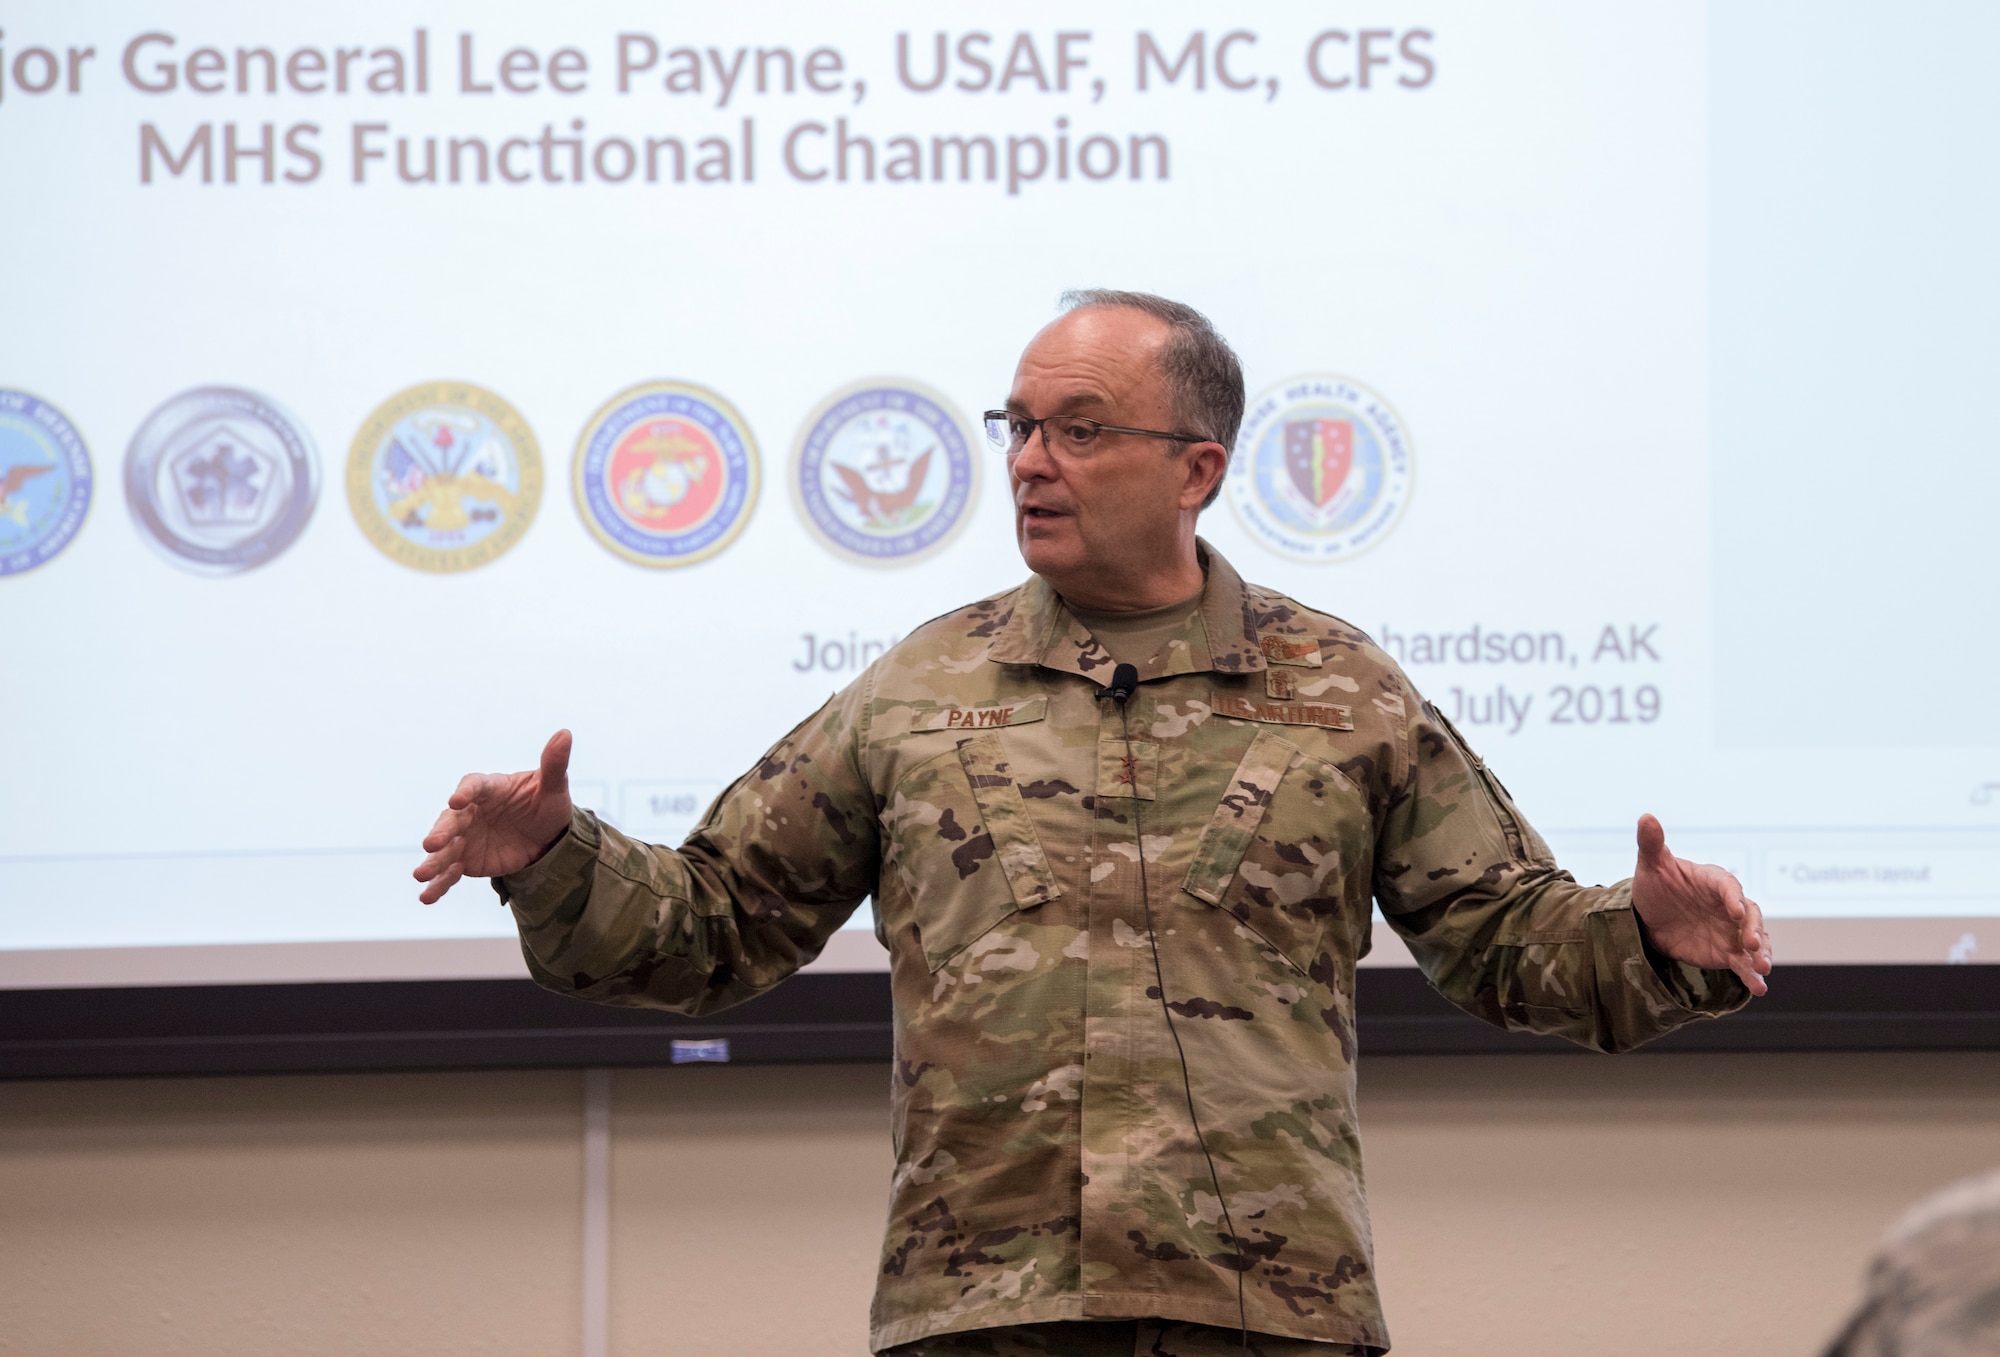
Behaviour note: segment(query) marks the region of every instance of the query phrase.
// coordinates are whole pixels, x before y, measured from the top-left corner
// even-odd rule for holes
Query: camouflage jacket
[[[1152,1316],[1236,1328],[1239,1270],[1252,1331],[1386,1348],[1372,1264],[1356,1123],[1353,987],[1375,900],[1445,997],[1490,1022],[1617,1051],[1748,1000],[1735,976],[1690,969],[1648,953],[1630,908],[1629,885],[1585,889],[1559,870],[1500,784],[1387,657],[1352,626],[1251,585],[1204,544],[1205,596],[1187,626],[1145,665],[1126,710],[1102,693],[1112,662],[1041,579],[924,624],[724,791],[679,851],[634,842],[584,812],[543,860],[498,884],[514,908],[530,967],[544,986],[604,1002],[708,1013],[767,990],[810,960],[865,897],[890,955],[895,1029],[892,1124],[896,1161],[871,1334],[878,1349],[949,1331],[1042,1321]],[[1148,937],[1148,910],[1200,1121],[1225,1200],[1219,1203],[1192,1127]]]

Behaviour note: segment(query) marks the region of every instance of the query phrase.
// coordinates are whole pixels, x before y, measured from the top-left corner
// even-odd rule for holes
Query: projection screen
[[[1005,466],[976,421],[1006,397],[1015,356],[1073,286],[1146,288],[1203,308],[1243,356],[1252,403],[1226,488],[1202,532],[1242,573],[1365,628],[1484,754],[1581,881],[1629,876],[1636,816],[1660,814],[1675,850],[1734,870],[1773,919],[1780,961],[1987,962],[2000,953],[2000,750],[1992,545],[1995,189],[1986,164],[2000,110],[1979,58],[2000,36],[1990,9],[1932,5],[1955,36],[1912,63],[1883,58],[1858,6],[1540,3],[812,5],[358,3],[336,7],[108,2],[9,6],[1,33],[0,597],[7,734],[0,822],[0,987],[520,976],[510,917],[481,882],[419,906],[415,846],[461,773],[529,767],[550,731],[573,729],[577,798],[626,830],[670,845],[762,750],[924,619],[1019,581]],[[820,965],[881,966],[865,905]],[[1379,926],[1376,961],[1408,962]]]

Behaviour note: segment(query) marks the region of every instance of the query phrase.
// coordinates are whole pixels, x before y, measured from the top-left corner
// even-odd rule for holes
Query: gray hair
[[[1111,307],[1138,311],[1166,323],[1172,332],[1160,355],[1162,374],[1180,431],[1200,434],[1232,452],[1247,402],[1240,360],[1207,318],[1190,306],[1150,293],[1093,288],[1064,291],[1059,302],[1064,312],[1090,307]],[[1222,488],[1220,480],[1201,507],[1212,504]]]

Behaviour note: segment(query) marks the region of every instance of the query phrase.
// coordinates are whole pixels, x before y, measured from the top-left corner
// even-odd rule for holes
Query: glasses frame
[[[1055,456],[1074,456],[1074,453],[1059,453],[1048,438],[1045,426],[1050,419],[1061,419],[1092,426],[1094,436],[1106,432],[1154,438],[1188,444],[1197,444],[1217,441],[1209,437],[1112,425],[1082,416],[1061,414],[1035,418],[1004,409],[984,411],[982,422],[988,427],[987,443],[1008,457],[1018,456],[1040,432],[1046,451]],[[1010,442],[1004,446],[992,441],[989,424],[996,419],[1007,422],[1010,433]],[[1012,427],[1016,421],[1027,423],[1029,431],[1016,447],[1011,442]]]

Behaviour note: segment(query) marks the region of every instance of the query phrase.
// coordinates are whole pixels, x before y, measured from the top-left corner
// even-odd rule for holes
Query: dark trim
[[[596,1005],[542,991],[528,981],[445,981],[0,991],[0,1078],[29,1078],[658,1065],[669,1063],[674,1039],[728,1037],[737,1063],[887,1062],[892,1053],[888,975],[866,974],[804,975],[742,1006],[702,1019]],[[1795,966],[1780,971],[1771,996],[1724,1020],[1693,1024],[1645,1048],[1653,1051],[2000,1050],[2000,966],[1926,966]],[[1411,968],[1367,968],[1359,974],[1357,1000],[1360,1047],[1375,1054],[1517,1053],[1579,1050],[1561,1041],[1502,1032],[1450,1008]]]

